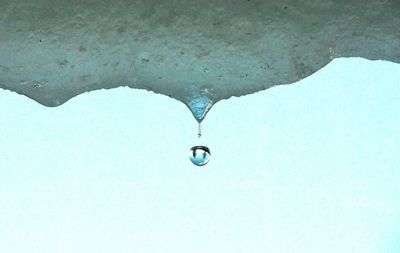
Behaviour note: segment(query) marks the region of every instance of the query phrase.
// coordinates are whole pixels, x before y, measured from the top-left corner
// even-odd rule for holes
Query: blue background
[[[0,90],[0,251],[8,253],[70,253],[107,252],[124,253],[171,252],[175,253],[268,252],[351,252],[400,253],[400,65],[392,63],[359,59],[338,59],[313,75],[293,85],[276,87],[251,95],[219,102],[211,110],[202,124],[203,138],[197,139],[197,123],[184,105],[167,97],[144,91],[121,88],[84,94],[57,108],[47,108],[10,91]],[[191,146],[205,144],[211,149],[211,162],[205,167],[193,167],[187,155]]]

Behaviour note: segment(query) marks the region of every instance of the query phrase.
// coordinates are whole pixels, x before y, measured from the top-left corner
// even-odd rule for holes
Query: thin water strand
[[[199,123],[198,126],[198,138],[201,138],[202,137],[201,128],[201,123]]]

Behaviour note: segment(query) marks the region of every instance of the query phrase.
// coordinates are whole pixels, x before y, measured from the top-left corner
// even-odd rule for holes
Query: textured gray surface
[[[96,0],[79,1],[43,0],[0,0],[0,87],[25,95],[47,106],[58,106],[74,96],[92,90],[125,86],[144,89],[167,95],[184,103],[191,109],[197,120],[201,121],[210,107],[221,99],[253,93],[276,85],[293,83],[313,73],[337,57],[362,57],[373,60],[377,59],[400,62],[400,1],[396,0],[281,1],[263,0],[116,0],[112,1]]]

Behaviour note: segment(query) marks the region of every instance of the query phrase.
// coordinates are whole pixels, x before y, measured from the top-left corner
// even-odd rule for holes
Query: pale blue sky
[[[79,96],[56,108],[48,108],[17,94],[0,89],[0,252],[13,253],[106,253],[215,253],[229,252],[258,253],[329,252],[400,253],[400,65],[386,62],[373,62],[361,59],[339,59],[315,74],[293,85],[276,87],[262,92],[219,102],[211,110],[202,124],[203,138],[197,139],[197,123],[184,105],[165,96],[126,88],[93,92]],[[206,167],[194,167],[188,157],[188,150],[199,143],[211,148],[211,161]]]

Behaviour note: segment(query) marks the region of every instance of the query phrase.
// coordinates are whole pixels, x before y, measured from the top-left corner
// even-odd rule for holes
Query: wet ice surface
[[[50,253],[59,252],[89,253],[167,252],[180,253],[255,252],[360,253],[398,253],[400,245],[400,202],[399,198],[400,158],[400,116],[399,65],[352,59],[328,66],[320,72],[295,85],[278,87],[249,96],[227,100],[217,104],[202,123],[204,134],[200,141],[212,149],[213,161],[199,171],[187,158],[188,147],[198,144],[197,123],[184,105],[167,97],[125,88],[90,93],[80,96],[57,108],[48,108],[9,91],[0,91],[0,237],[1,252],[23,253],[30,252]]]

